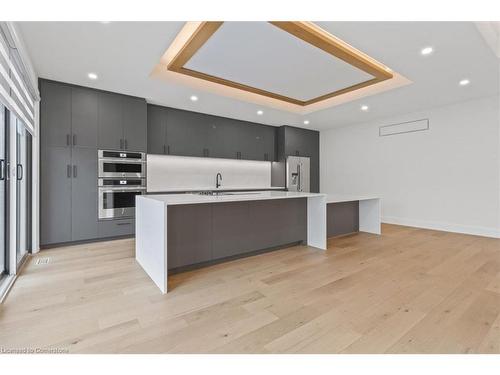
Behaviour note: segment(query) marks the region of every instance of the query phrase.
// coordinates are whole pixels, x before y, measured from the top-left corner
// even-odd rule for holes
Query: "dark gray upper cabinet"
[[[97,148],[98,121],[98,93],[94,90],[76,87],[71,87],[71,115],[72,133],[71,142],[73,146],[82,147],[90,147]]]
[[[199,113],[173,109],[169,109],[167,113],[166,130],[166,138],[167,146],[170,154],[184,156],[210,156],[210,151],[207,143],[209,124],[207,115]]]
[[[147,147],[147,105],[145,99],[130,97],[123,97],[122,107],[123,109],[123,137],[124,149],[132,151],[146,151]]]
[[[47,81],[40,81],[41,103],[41,144],[48,147],[70,147],[71,127],[71,87]]]
[[[270,126],[182,110],[152,105],[148,105],[148,153],[167,154],[186,156],[190,156],[275,161],[275,128]]]
[[[67,147],[42,147],[41,154],[41,158],[40,213],[40,244],[45,245],[71,241],[71,184],[72,174],[71,149]]]
[[[72,241],[79,241],[98,237],[97,204],[97,186],[96,182],[97,170],[97,153],[95,149],[87,148],[77,148],[73,148],[72,157],[72,180],[71,199],[72,203],[71,207],[72,219]]]
[[[124,148],[123,132],[122,101],[122,97],[117,94],[101,92],[99,95],[99,108],[98,112],[99,130],[98,144],[100,149],[106,149],[119,150]]]
[[[166,145],[166,132],[167,110],[163,107],[158,106],[154,105],[147,105],[147,152],[153,154],[167,154]]]

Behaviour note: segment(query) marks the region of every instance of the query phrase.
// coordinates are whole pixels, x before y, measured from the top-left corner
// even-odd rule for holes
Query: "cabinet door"
[[[71,142],[73,146],[82,147],[89,147],[96,148],[97,146],[98,128],[98,94],[96,91],[88,89],[73,87],[71,96],[72,104],[72,137]]]
[[[99,93],[98,125],[99,125],[98,144],[100,149],[104,149],[119,150],[123,148],[122,96],[109,93]]]
[[[50,147],[70,147],[71,125],[71,88],[65,85],[43,81],[41,83],[41,111],[40,115],[41,129],[41,142],[43,146]]]
[[[166,109],[157,106],[151,105],[147,105],[147,137],[148,141],[147,146],[147,152],[151,154],[163,154],[167,153],[166,146],[166,122],[167,120]]]
[[[208,138],[209,121],[206,115],[199,113],[192,112],[168,108],[167,113],[166,139],[170,154],[184,156],[210,156],[210,150],[208,154],[204,151],[208,149],[207,137]]]
[[[210,150],[210,156],[220,158],[226,158],[235,159],[238,157],[238,153],[242,151],[241,142],[241,133],[236,120],[234,120],[227,118],[216,117],[209,120],[209,124],[207,141],[208,139],[208,147]]]
[[[212,256],[212,208],[210,204],[195,204],[191,205],[186,205],[168,206],[168,213],[167,227],[168,233],[168,256],[167,263],[169,269],[205,262],[211,260]]]
[[[227,203],[218,203],[213,205],[213,225],[213,246],[212,255],[213,259],[223,258],[240,254],[247,252],[251,250],[251,244],[249,240],[249,232],[251,229],[249,221],[249,202],[229,202]]]
[[[90,148],[74,148],[72,154],[72,192],[71,196],[72,206],[72,240],[75,241],[98,238],[97,215],[97,153],[96,149]]]
[[[71,149],[62,147],[43,147],[41,154],[41,171],[40,175],[41,179],[40,194],[40,241],[41,245],[46,245],[71,241]]]
[[[123,97],[123,121],[124,145],[126,150],[145,152],[147,148],[147,106],[145,100],[140,98]]]
[[[274,147],[275,138],[274,137],[274,129],[268,126],[260,124],[245,122],[242,131],[243,138],[240,141],[240,146],[243,150],[242,155],[242,159],[257,160],[266,160],[273,161],[275,152]]]

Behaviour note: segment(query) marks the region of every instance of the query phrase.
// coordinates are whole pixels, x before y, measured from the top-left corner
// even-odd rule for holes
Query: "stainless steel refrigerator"
[[[286,186],[288,191],[310,192],[310,158],[308,157],[288,156],[286,163]]]

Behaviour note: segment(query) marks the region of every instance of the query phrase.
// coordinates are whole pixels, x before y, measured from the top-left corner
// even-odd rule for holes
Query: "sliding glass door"
[[[31,140],[31,135],[26,129],[23,123],[19,119],[15,118],[16,128],[16,259],[18,266],[31,248],[31,217],[30,213],[31,203]]]
[[[6,164],[7,160],[7,140],[5,116],[5,108],[0,102],[0,279],[1,279],[8,274],[8,250],[6,234],[6,229],[7,221],[9,216],[7,210],[7,179],[6,175],[7,171]]]

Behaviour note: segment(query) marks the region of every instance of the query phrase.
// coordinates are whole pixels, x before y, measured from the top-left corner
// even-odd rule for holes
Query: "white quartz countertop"
[[[376,199],[380,199],[379,197],[372,195],[365,195],[349,194],[327,193],[326,194],[326,203],[337,203],[355,201],[367,200]]]
[[[178,193],[194,191],[192,192],[205,191],[240,191],[263,190],[284,190],[285,187],[247,187],[236,186],[238,187],[224,186],[219,188],[211,187],[203,187],[191,188],[193,187],[185,188],[176,188],[164,189],[160,191],[148,191],[148,193],[153,194],[158,194],[174,192],[180,192]]]
[[[266,191],[252,192],[247,191],[243,192],[236,192],[232,194],[211,196],[212,195],[200,195],[195,193],[175,194],[153,194],[137,196],[137,199],[149,199],[163,202],[167,205],[196,204],[206,203],[229,202],[261,200],[283,199],[298,198],[321,197],[326,197],[326,194],[314,193],[296,192],[274,191]]]

